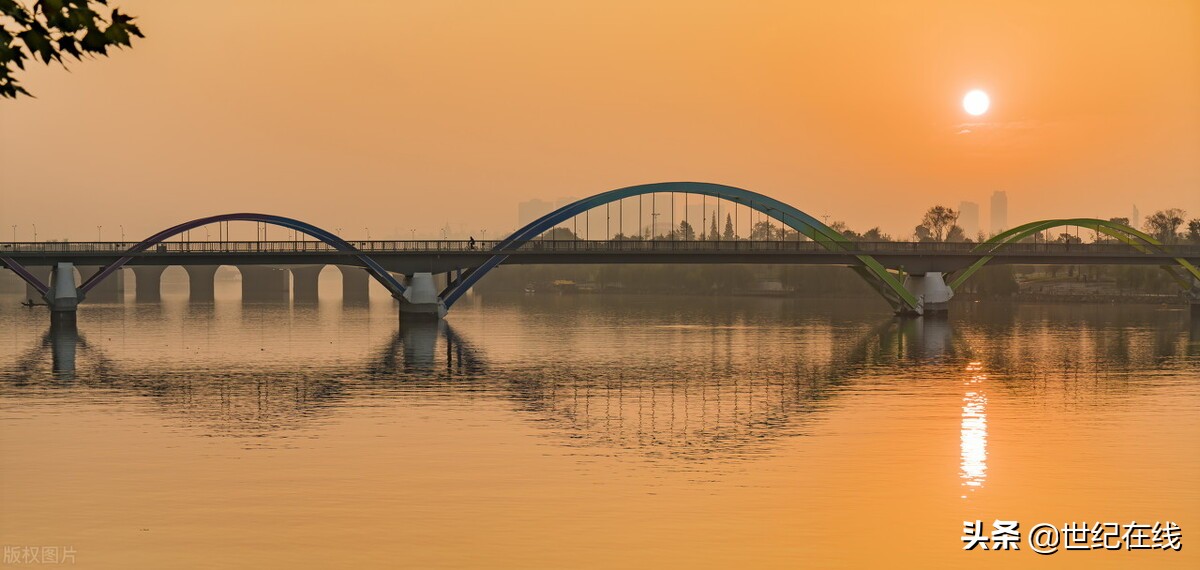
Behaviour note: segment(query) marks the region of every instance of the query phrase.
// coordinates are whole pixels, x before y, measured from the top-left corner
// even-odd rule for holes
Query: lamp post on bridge
[[[126,242],[125,241],[125,236],[123,227],[122,223],[120,226],[119,224],[120,232],[120,238],[122,243]]]
[[[102,227],[102,225],[97,225],[97,241],[100,242],[102,241],[101,233]]]
[[[13,236],[13,242],[16,243],[17,239],[17,226],[16,224],[12,224]]]
[[[36,224],[32,224],[33,230],[33,241],[36,242],[37,240],[37,235]]]
[[[415,228],[411,229],[410,228],[411,238],[414,242],[415,240]]]

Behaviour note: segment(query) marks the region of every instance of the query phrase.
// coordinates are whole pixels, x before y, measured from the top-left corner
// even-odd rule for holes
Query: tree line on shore
[[[732,216],[726,213],[723,228],[718,228],[718,217],[712,216],[708,229],[698,233],[689,221],[684,220],[668,231],[655,234],[650,226],[643,227],[640,234],[617,233],[608,239],[615,241],[679,240],[684,241],[790,241],[807,239],[804,235],[774,220],[769,219],[752,223],[749,232],[740,232]],[[959,242],[972,243],[985,241],[988,237],[981,231],[975,236],[968,236],[965,229],[958,224],[961,211],[937,204],[926,211],[910,236],[904,239],[895,239],[877,226],[858,233],[842,221],[831,222],[829,227],[851,241],[872,242],[912,241],[921,242]],[[1186,211],[1176,208],[1170,208],[1145,216],[1140,229],[1165,244],[1200,243],[1200,218],[1187,219]],[[1028,242],[1082,243],[1085,238],[1078,233],[1072,234],[1064,228],[1054,228],[1030,236],[1021,240]],[[568,240],[587,239],[569,228],[559,226],[548,231],[538,239],[551,240]],[[1112,217],[1108,221],[1139,229],[1126,217]],[[1090,237],[1093,243],[1111,242],[1113,238],[1094,232]]]

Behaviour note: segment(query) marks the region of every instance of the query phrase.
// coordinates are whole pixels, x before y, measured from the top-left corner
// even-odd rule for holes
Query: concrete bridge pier
[[[953,292],[945,282],[943,274],[939,272],[929,272],[922,274],[909,274],[905,277],[904,288],[918,298],[919,302],[918,314],[923,315],[942,313],[948,312],[949,300],[953,297]]]
[[[406,317],[437,319],[443,318],[447,311],[442,301],[438,296],[438,290],[435,284],[433,274],[428,272],[420,272],[407,276],[407,286],[400,301],[400,311],[402,319]]]
[[[125,296],[124,270],[118,270],[113,273],[90,289],[87,296],[88,300],[92,302],[113,303],[123,303]],[[81,279],[86,280],[103,268],[97,266],[78,266]]]
[[[166,268],[165,266],[133,266],[132,269],[135,276],[135,298],[136,302],[157,302],[161,301],[161,277]]]
[[[242,275],[242,302],[288,302],[290,293],[289,280],[289,270],[266,266],[237,266]]]
[[[371,278],[365,269],[355,266],[345,266],[339,265],[338,268],[342,274],[342,295],[344,304],[367,304],[369,301],[369,281]]]
[[[298,303],[317,303],[319,299],[319,277],[324,267],[323,265],[305,265],[301,266],[292,266],[290,269],[292,277],[293,300]]]
[[[54,266],[50,278],[49,288],[44,298],[49,306],[51,317],[51,329],[59,328],[74,329],[76,325],[76,315],[78,304],[82,300],[76,285],[73,263],[68,262],[60,262]]]
[[[184,268],[188,275],[189,281],[189,301],[207,303],[215,301],[215,274],[219,267],[218,265],[183,265]]]

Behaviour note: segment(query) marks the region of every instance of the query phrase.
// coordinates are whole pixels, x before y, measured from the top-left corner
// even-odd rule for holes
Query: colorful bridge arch
[[[766,215],[833,251],[845,251],[851,240],[806,213],[790,205],[770,197],[744,189],[721,184],[697,182],[665,182],[631,186],[597,194],[566,205],[538,219],[519,229],[495,246],[492,257],[481,265],[465,272],[439,295],[446,309],[450,308],[460,297],[485,275],[504,261],[512,251],[559,224],[591,209],[627,198],[656,193],[678,193],[714,197],[742,205]],[[899,312],[920,311],[920,301],[905,288],[902,282],[871,256],[855,254],[860,264],[852,267]]]
[[[1124,224],[1093,218],[1069,218],[1044,220],[1027,223],[1002,232],[973,248],[972,252],[990,254],[998,252],[1006,247],[1043,231],[1057,227],[1074,226],[1089,229],[1107,235],[1144,253],[1164,252],[1163,243],[1151,236]],[[1186,291],[1192,288],[1192,279],[1200,280],[1200,269],[1183,258],[1176,257],[1172,260],[1177,264],[1161,266]],[[995,255],[985,255],[953,278],[949,284],[952,290],[957,288],[992,259]],[[1185,275],[1181,270],[1190,275]]]
[[[311,224],[298,220],[281,216],[253,213],[232,213],[196,219],[173,226],[148,237],[130,248],[118,260],[85,279],[78,289],[83,296],[101,281],[131,261],[135,255],[186,231],[214,223],[230,221],[253,221],[295,230],[319,240],[338,250],[355,255],[363,264],[368,273],[383,285],[394,296],[398,298],[404,293],[405,287],[386,270],[372,259],[335,234]],[[47,294],[48,286],[12,258],[0,258],[2,262],[20,276],[41,294]]]

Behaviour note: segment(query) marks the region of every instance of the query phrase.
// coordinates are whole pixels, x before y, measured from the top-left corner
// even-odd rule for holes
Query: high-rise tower
[[[1007,196],[1005,191],[995,191],[991,198],[990,207],[991,205],[990,216],[991,223],[990,232],[994,235],[1008,229],[1008,203]]]

